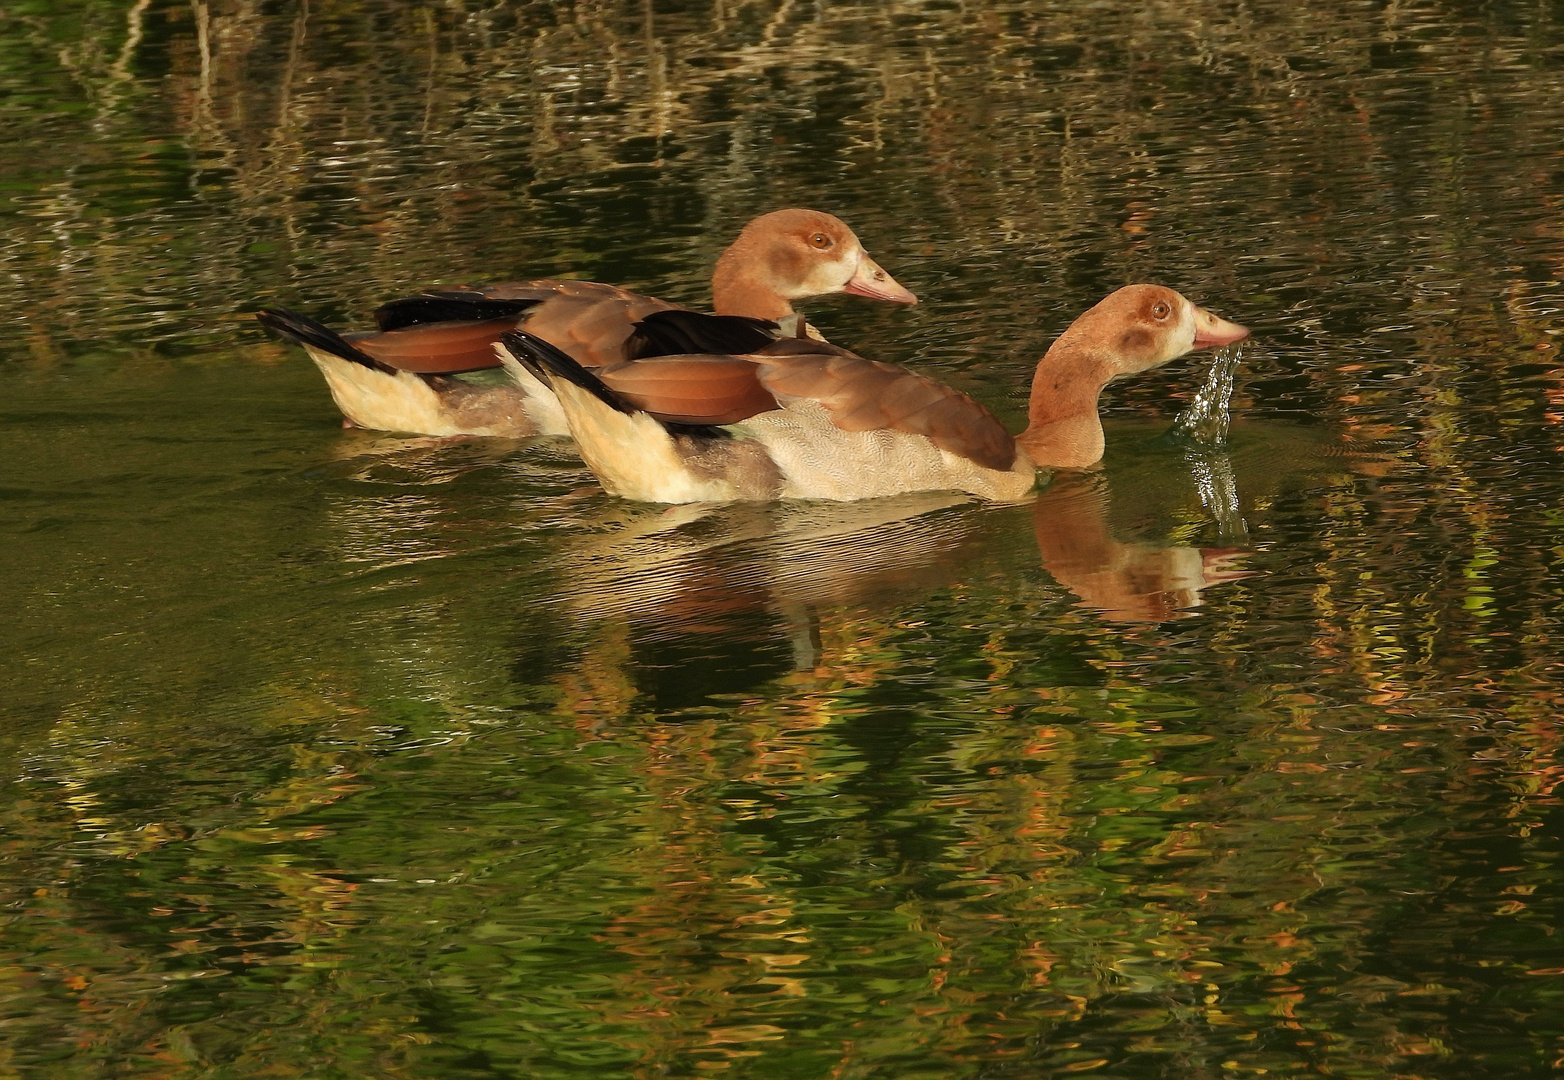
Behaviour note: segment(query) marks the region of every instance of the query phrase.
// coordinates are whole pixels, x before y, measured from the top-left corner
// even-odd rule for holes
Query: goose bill
[[[883,301],[913,305],[917,303],[917,297],[898,283],[872,259],[865,255],[844,288],[845,293]]]
[[[1242,341],[1248,337],[1250,332],[1247,328],[1239,324],[1225,320],[1202,308],[1196,308],[1195,315],[1196,331],[1192,349],[1220,347]]]

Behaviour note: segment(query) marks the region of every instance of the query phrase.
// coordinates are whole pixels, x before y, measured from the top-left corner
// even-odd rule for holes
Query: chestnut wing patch
[[[761,385],[775,396],[816,400],[830,412],[834,425],[845,431],[896,430],[926,437],[936,446],[990,469],[1009,470],[1015,463],[1016,447],[1014,439],[989,409],[958,391],[899,366],[872,361],[830,344],[799,339],[780,341],[754,355]]]
[[[559,282],[561,287],[553,298],[531,310],[521,321],[520,328],[551,343],[588,368],[600,368],[631,359],[627,345],[637,322],[656,312],[671,308],[666,302],[612,287],[582,282]]]
[[[384,333],[347,337],[353,346],[381,363],[400,370],[421,374],[451,374],[497,367],[498,361],[494,346],[502,334],[514,328],[515,319],[509,318],[470,322],[465,321],[422,324]]]
[[[661,357],[616,364],[597,372],[603,383],[625,400],[663,422],[693,425],[728,425],[779,407],[775,398],[760,384],[757,365],[739,357],[706,355]]]
[[[586,367],[596,368],[631,358],[625,347],[637,321],[674,305],[614,286],[596,282],[546,279],[526,282],[500,283],[470,288],[434,289],[384,305],[374,314],[383,331],[409,329],[439,322],[509,320],[506,330],[520,328],[557,346]],[[496,357],[484,367],[500,366]]]

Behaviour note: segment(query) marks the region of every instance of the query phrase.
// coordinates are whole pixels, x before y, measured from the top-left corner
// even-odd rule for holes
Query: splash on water
[[[1170,441],[1181,444],[1202,503],[1213,516],[1223,537],[1241,540],[1247,536],[1247,525],[1240,512],[1236,480],[1231,461],[1224,451],[1230,423],[1230,404],[1241,356],[1241,349],[1221,349],[1214,353],[1204,382],[1191,404],[1178,414],[1166,435]]]
[[[1247,539],[1248,529],[1240,510],[1236,479],[1230,458],[1226,454],[1193,444],[1185,448],[1185,454],[1202,503],[1217,522],[1219,535],[1226,539],[1242,542]]]
[[[1191,404],[1177,415],[1168,435],[1177,441],[1212,447],[1222,446],[1226,441],[1230,419],[1230,404],[1242,349],[1220,349],[1214,353],[1204,382]]]

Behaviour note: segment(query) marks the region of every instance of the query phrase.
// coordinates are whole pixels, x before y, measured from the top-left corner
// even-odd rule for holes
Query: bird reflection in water
[[[1122,622],[1161,622],[1185,616],[1201,602],[1201,591],[1213,585],[1250,576],[1250,572],[1237,568],[1241,548],[1202,548],[1177,543],[1117,540],[1110,529],[1110,484],[1107,477],[1093,473],[1073,473],[1060,476],[1040,494],[1032,508],[1034,531],[1043,567],[1085,607],[1097,611],[1106,619]],[[1224,490],[1236,495],[1236,485]]]
[[[1154,445],[1178,449],[1180,460],[1170,472],[1187,473],[1188,485],[1179,482],[1184,476],[1166,476],[1167,483],[1141,486],[1140,511],[1160,510],[1170,494],[1180,488],[1191,485],[1226,546],[1219,548],[1115,539],[1110,529],[1111,481],[1102,471],[1061,473],[1042,492],[1033,507],[1034,530],[1043,566],[1087,608],[1094,609],[1110,620],[1126,622],[1161,622],[1184,617],[1200,603],[1203,588],[1250,575],[1235,565],[1249,537],[1240,502],[1238,479],[1225,447],[1230,425],[1230,405],[1241,351],[1227,348],[1212,354],[1203,386]]]
[[[1059,471],[1027,504],[984,504],[957,493],[928,493],[856,502],[805,501],[664,507],[612,499],[587,488],[548,497],[543,493],[584,477],[568,453],[503,453],[495,446],[400,441],[320,470],[330,478],[399,489],[398,520],[407,515],[406,496],[432,493],[475,471],[503,470],[494,495],[520,481],[533,492],[492,505],[472,481],[437,521],[412,522],[462,561],[495,544],[506,550],[521,536],[536,536],[535,555],[504,589],[519,610],[549,613],[555,641],[572,640],[567,670],[605,668],[565,698],[594,701],[619,717],[634,699],[660,712],[744,692],[787,673],[841,676],[872,640],[916,615],[916,606],[944,590],[982,588],[1042,569],[1054,580],[1053,595],[1107,626],[1163,623],[1188,617],[1209,599],[1208,589],[1252,576],[1250,532],[1269,537],[1269,508],[1278,496],[1355,484],[1383,467],[1384,456],[1357,454],[1331,426],[1239,421],[1219,446],[1188,435],[1186,424],[1109,423],[1109,457],[1097,471]],[[406,532],[355,519],[349,532],[385,546]],[[439,593],[462,574],[455,565],[443,586],[433,577],[414,591]],[[406,543],[378,552],[386,562],[406,562]]]
[[[820,642],[837,623],[890,624],[939,590],[1013,576],[1039,564],[1075,605],[1109,624],[1159,623],[1188,617],[1208,599],[1207,590],[1257,574],[1245,561],[1251,526],[1267,531],[1268,507],[1280,496],[1354,484],[1385,469],[1387,456],[1357,450],[1332,429],[1273,422],[1239,424],[1223,447],[1194,443],[1133,423],[1113,426],[1119,449],[1099,471],[1060,471],[1027,505],[976,504],[960,495],[934,493],[853,503],[779,503],[654,509],[606,499],[599,512],[623,519],[596,529],[561,556],[568,580],[560,585],[577,620],[621,624],[638,643],[750,640],[787,635],[795,671],[830,667]],[[1030,526],[1036,549],[1019,537]]]
[[[1281,497],[1373,482],[1395,466],[1395,454],[1378,446],[1357,443],[1333,426],[1241,419],[1229,426],[1224,400],[1220,417],[1190,416],[1203,408],[1203,395],[1170,426],[1160,431],[1133,421],[1110,425],[1110,455],[1100,471],[1057,474],[1033,504],[1034,529],[1043,567],[1085,606],[1116,622],[1159,622],[1186,617],[1204,602],[1203,591],[1214,585],[1242,580],[1261,571],[1243,561],[1256,547],[1251,532],[1269,533],[1270,507]],[[1188,542],[1198,534],[1214,542],[1208,547]]]
[[[833,666],[825,641],[838,623],[889,624],[938,590],[1021,574],[1039,559],[1058,584],[1105,620],[1121,622],[1157,622],[1179,617],[1200,602],[1201,589],[1246,575],[1234,566],[1235,549],[1202,550],[1187,544],[1117,539],[1110,528],[1110,484],[1100,473],[1065,473],[1027,505],[975,504],[962,495],[935,493],[854,503],[789,503],[678,508],[637,513],[606,533],[595,533],[561,557],[569,580],[561,584],[576,619],[603,627],[621,625],[642,648],[660,653],[659,643],[680,642],[683,654],[702,637],[715,649],[730,647],[736,639],[787,636],[794,671],[825,671]],[[1037,548],[1021,539],[1030,526]]]

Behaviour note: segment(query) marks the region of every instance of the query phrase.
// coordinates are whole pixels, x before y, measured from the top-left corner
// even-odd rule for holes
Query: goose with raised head
[[[551,384],[583,458],[609,492],[636,500],[672,503],[790,498],[857,499],[927,490],[956,490],[995,500],[1018,500],[1034,486],[1036,468],[1087,468],[1099,460],[1105,447],[1097,400],[1111,379],[1157,367],[1196,349],[1232,344],[1248,336],[1248,330],[1200,308],[1169,287],[1133,284],[1116,291],[1075,320],[1038,363],[1032,385],[1028,428],[1013,437],[991,411],[963,393],[900,366],[872,361],[826,343],[802,339],[777,340],[752,351],[665,356],[623,361],[590,373],[569,355],[524,331],[507,333],[501,343],[538,378]],[[687,324],[699,318],[681,312],[676,318]]]
[[[277,308],[257,312],[257,319],[270,330],[304,347],[322,372],[347,426],[432,435],[495,435],[566,434],[564,420],[547,389],[531,375],[502,361],[494,346],[503,333],[520,328],[558,348],[589,369],[657,354],[660,344],[636,333],[636,324],[657,311],[682,310],[676,305],[611,285],[573,280],[541,280],[470,288],[430,290],[382,305],[375,313],[378,331],[343,335],[299,313]],[[810,333],[792,304],[806,298],[841,293],[895,303],[916,304],[916,299],[869,256],[851,229],[831,214],[790,208],[753,219],[718,260],[712,281],[715,313],[766,321],[772,338]],[[457,376],[504,365],[512,378],[497,384],[464,380]]]

